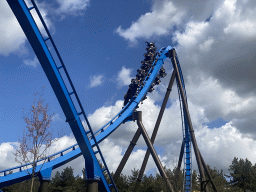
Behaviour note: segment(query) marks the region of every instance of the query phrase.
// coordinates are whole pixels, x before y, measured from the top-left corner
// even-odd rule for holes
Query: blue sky
[[[134,77],[145,52],[145,41],[154,41],[158,49],[170,45],[176,47],[185,80],[190,111],[199,147],[205,157],[205,161],[213,167],[218,167],[226,171],[234,156],[241,158],[247,158],[256,164],[255,119],[256,110],[255,99],[255,52],[255,39],[256,35],[255,12],[256,4],[251,0],[244,1],[226,0],[211,0],[203,2],[197,0],[192,2],[173,0],[154,1],[146,0],[140,1],[124,0],[120,1],[86,0],[63,1],[59,0],[53,1],[38,1],[40,9],[47,23],[52,35],[77,91],[84,108],[94,129],[98,129],[121,109],[123,97],[127,90],[131,78]],[[1,151],[0,169],[7,168],[6,162],[12,161],[9,166],[16,165],[11,153],[25,127],[22,117],[24,115],[23,108],[28,111],[33,101],[33,93],[40,91],[45,86],[45,100],[56,114],[52,125],[56,130],[63,128],[67,136],[62,138],[52,151],[67,147],[75,142],[69,127],[65,122],[65,117],[45,75],[22,31],[8,5],[5,1],[0,1],[0,82],[0,117],[1,127],[0,146]],[[160,157],[165,165],[171,168],[175,165],[179,153],[182,136],[179,107],[177,99],[177,91],[174,87],[162,124],[156,144],[159,149]],[[123,125],[101,145],[111,169],[115,170],[136,129],[136,125],[131,122]],[[156,90],[140,108],[143,112],[146,126],[151,133],[168,81],[167,77]],[[129,172],[134,165],[137,169],[140,165],[135,159],[141,159],[145,151],[144,142],[140,139],[137,150],[133,154],[125,173]],[[170,64],[167,60],[165,67],[170,77],[171,69]],[[80,164],[74,163],[77,171],[83,166],[80,159]],[[147,170],[151,170],[154,166],[152,159]]]

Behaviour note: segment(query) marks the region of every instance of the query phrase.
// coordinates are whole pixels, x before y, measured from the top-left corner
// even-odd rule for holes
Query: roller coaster
[[[137,72],[136,78],[132,80],[128,90],[124,97],[124,106],[120,112],[105,125],[97,131],[93,132],[77,93],[68,73],[63,61],[44,20],[34,0],[31,0],[33,7],[28,7],[24,0],[7,0],[8,3],[23,30],[35,53],[48,79],[64,113],[74,135],[77,141],[76,144],[38,161],[36,169],[41,182],[40,191],[47,191],[47,182],[49,182],[53,170],[73,160],[82,155],[85,159],[86,177],[87,182],[92,186],[97,186],[100,191],[118,191],[114,181],[120,174],[140,135],[142,135],[148,147],[137,181],[135,191],[139,189],[139,182],[144,174],[145,168],[149,154],[151,154],[161,175],[165,180],[169,190],[175,192],[160,162],[154,149],[153,145],[157,132],[174,80],[176,80],[177,84],[181,110],[183,133],[183,139],[178,164],[178,171],[181,167],[182,160],[184,157],[184,175],[183,190],[186,192],[192,192],[192,187],[191,172],[192,168],[191,153],[192,143],[198,166],[200,175],[201,191],[208,191],[207,183],[211,183],[213,190],[217,190],[197,145],[191,120],[188,108],[184,81],[181,68],[179,62],[175,49],[171,46],[163,47],[157,52],[154,43],[147,43],[145,58],[141,63],[141,67]],[[99,147],[99,143],[105,139],[121,125],[128,121],[137,121],[138,129],[134,136],[113,177],[112,177]],[[146,99],[147,93],[153,91],[155,86],[161,82],[160,78],[166,77],[166,75],[163,65],[166,58],[171,58],[173,69],[169,85],[151,138],[150,140],[142,123],[141,112],[137,110],[139,103]],[[26,169],[29,164],[27,164],[0,171],[0,188],[30,179]],[[41,21],[47,36],[43,35],[38,28],[32,15],[30,10],[35,10]],[[46,43],[47,41],[52,45],[57,56],[59,65],[53,57]],[[73,104],[78,102],[78,108]],[[107,181],[106,176],[109,178],[110,182]],[[72,91],[66,88],[71,87]],[[63,79],[68,79],[65,83]],[[86,122],[85,127],[82,122]],[[61,75],[60,70],[64,71]]]

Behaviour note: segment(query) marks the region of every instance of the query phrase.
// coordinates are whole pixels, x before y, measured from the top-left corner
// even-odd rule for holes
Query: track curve
[[[132,120],[133,111],[137,108],[139,103],[143,100],[154,81],[160,69],[164,63],[164,59],[169,58],[168,52],[172,49],[171,45],[166,47],[159,50],[160,55],[157,55],[152,67],[149,72],[150,76],[145,79],[145,85],[139,88],[139,93],[137,97],[134,96],[123,108],[119,113],[100,129],[94,133],[96,138],[97,143],[99,143],[109,136],[112,132],[116,130],[121,124]],[[45,161],[44,165],[38,165],[36,171],[37,173],[49,169],[53,170],[73,160],[82,155],[81,151],[77,144],[74,145],[56,153],[38,161],[37,163],[39,164]],[[0,188],[29,179],[30,177],[25,170],[26,165],[19,166],[0,171],[0,174],[4,174],[0,178]],[[91,146],[95,146],[94,141],[89,137]],[[184,81],[182,77],[182,82],[185,89]],[[180,72],[182,71],[178,62]],[[8,173],[13,172],[12,175]]]

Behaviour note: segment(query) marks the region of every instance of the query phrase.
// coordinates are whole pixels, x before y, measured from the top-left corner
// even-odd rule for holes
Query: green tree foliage
[[[173,171],[171,172],[170,168],[167,172],[168,174],[169,172],[169,177],[173,186],[174,190],[179,191],[183,189],[183,171],[177,169],[177,167],[174,167]]]
[[[119,192],[128,192],[129,190],[129,186],[128,177],[122,174],[117,178],[117,180],[115,182],[116,187],[119,189]]]
[[[133,191],[133,190],[135,187],[136,181],[139,174],[139,170],[136,170],[135,167],[132,171],[131,169],[132,175],[130,176],[128,176],[129,190],[129,191]]]
[[[5,192],[28,192],[32,189],[31,188],[32,179],[31,179],[18,183],[2,188],[1,190]],[[37,192],[39,187],[40,183],[38,180],[38,177],[35,177],[34,180],[33,188],[33,192]]]
[[[218,191],[229,191],[228,188],[229,190],[229,185],[224,175],[223,170],[217,170],[214,166],[214,169],[213,169],[208,165],[207,164],[208,171],[209,171],[215,185]],[[212,186],[209,182],[208,186],[209,192],[213,192],[214,191]]]
[[[199,176],[196,171],[197,170],[193,170],[192,175],[192,191],[199,191],[200,190],[200,186],[199,179],[198,180]]]
[[[214,166],[213,170],[208,164],[208,169],[217,188],[218,192],[256,192],[256,164],[254,165],[247,159],[243,160],[243,159],[234,158],[231,165],[229,166],[230,176],[230,182],[226,181],[227,176],[223,174],[223,170],[217,170]],[[83,177],[78,176],[74,177],[73,169],[70,167],[66,167],[63,171],[59,172],[57,171],[55,175],[52,179],[49,185],[49,192],[75,192],[86,191],[85,169],[82,170]],[[141,192],[169,192],[165,182],[157,172],[156,176],[150,175],[149,176],[145,175],[143,176],[139,190]],[[133,169],[130,176],[128,176],[121,174],[115,183],[117,187],[119,192],[133,192],[138,175],[139,170]],[[176,167],[172,170],[164,168],[170,180],[175,192],[183,191],[183,171],[179,170],[178,171]],[[18,192],[22,191],[27,192],[30,190],[31,183],[31,179],[26,181],[2,188],[3,192]],[[192,173],[192,192],[200,192],[200,177],[195,170]],[[35,183],[33,188],[33,192],[37,191],[40,183],[36,176]],[[209,192],[213,192],[214,190],[209,182],[208,187]]]
[[[232,188],[237,190],[239,189],[243,191],[243,192],[252,191],[256,191],[256,164],[253,166],[251,162],[246,158],[245,160],[243,159],[239,159],[239,161],[237,157],[235,157],[232,162],[233,163],[229,166],[230,176],[230,184]]]
[[[73,173],[73,169],[70,167],[66,167],[61,173],[57,171],[57,172],[54,177],[53,177],[49,187],[49,191],[52,192],[79,192],[81,188],[85,185],[85,180],[78,176],[75,177]]]

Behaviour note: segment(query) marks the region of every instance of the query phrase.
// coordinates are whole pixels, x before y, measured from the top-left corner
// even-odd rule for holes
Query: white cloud
[[[226,20],[227,21],[227,25],[224,29],[224,33],[228,35],[232,34],[233,35],[237,37],[241,36],[250,37],[255,37],[256,35],[256,26],[255,22],[254,22],[256,18],[255,13],[255,5],[251,7],[249,4],[250,1],[239,2],[235,0],[230,0],[228,1],[226,0],[223,5],[218,11],[216,14],[217,17],[222,17],[224,13],[222,12],[227,10],[228,14]]]
[[[5,169],[14,167],[20,165],[19,163],[15,162],[15,158],[14,154],[15,152],[15,148],[19,146],[19,143],[17,142],[8,142],[6,143],[1,143],[0,146],[0,170],[4,170]],[[72,137],[65,136],[63,137],[58,139],[58,141],[54,142],[48,151],[48,155],[53,154],[62,150],[76,143],[76,140]]]
[[[49,149],[48,154],[50,155],[65,149],[77,143],[76,142],[76,141],[74,137],[68,136],[64,136],[60,138],[55,142],[54,142],[50,148]]]
[[[23,61],[24,64],[27,65],[35,67],[39,64],[39,62],[36,56],[35,56],[33,60],[30,59],[24,60]]]
[[[102,126],[108,122],[121,110],[123,106],[123,103],[120,99],[118,102],[117,100],[114,106],[110,106],[106,107],[107,106],[102,106],[102,107],[96,110],[95,111],[93,114],[89,114],[88,117],[90,123],[92,128],[96,131],[102,127]],[[100,120],[99,118],[100,116]]]
[[[11,9],[6,1],[1,1],[0,4],[0,55],[7,56],[12,53],[21,54],[26,54],[29,52],[25,46],[26,39],[27,39]],[[48,16],[50,11],[50,14],[57,14],[64,18],[68,15],[74,15],[74,16],[83,14],[89,4],[89,0],[58,0],[58,6],[59,6],[56,10],[52,10],[50,5],[43,2],[36,2],[42,16],[48,28],[52,32],[54,32],[54,27],[51,21]],[[44,37],[47,37],[46,31],[45,31],[43,26],[39,18],[39,17],[34,9],[32,8],[31,13],[35,21]],[[28,7],[32,6],[31,2],[26,0],[26,3]]]
[[[256,5],[249,1],[242,1],[226,0],[219,6],[213,14],[209,22],[201,21],[190,21],[187,23],[184,31],[176,31],[174,40],[178,43],[177,51],[183,71],[187,83],[188,95],[192,102],[204,107],[206,116],[210,121],[220,117],[228,121],[232,121],[234,126],[244,134],[248,133],[254,135],[253,137],[256,138],[255,127],[255,117],[256,107],[253,102],[255,99],[256,88],[255,81],[255,76],[253,73],[256,69],[254,45],[251,40],[256,37],[255,28],[252,24],[255,20],[255,15],[251,11],[256,9]],[[239,25],[241,29],[235,27]],[[246,28],[247,31],[242,31]],[[240,25],[244,23],[247,25]]]
[[[219,128],[209,129],[204,124],[208,121],[205,112],[208,106],[204,108],[197,104],[193,104],[189,98],[189,108],[193,125],[195,132],[198,145],[201,152],[207,164],[213,167],[224,170],[228,174],[228,167],[231,163],[234,157],[247,158],[255,164],[254,160],[256,156],[255,150],[256,146],[256,141],[250,138],[251,134],[243,134],[235,127],[233,122],[231,121]],[[160,157],[164,165],[165,165],[172,169],[177,164],[182,138],[182,131],[179,104],[177,99],[173,104],[166,109],[155,141],[155,146],[167,149]],[[125,151],[138,127],[134,121],[119,125],[121,126],[104,141],[100,145],[110,169],[115,171],[122,157],[122,151]],[[97,110],[88,117],[93,127],[99,128],[112,118],[120,109],[122,101],[118,101],[115,105],[107,107],[103,107]],[[149,97],[138,110],[144,111],[142,121],[150,136],[151,135],[160,107],[155,104]],[[140,149],[132,153],[131,158],[128,162],[124,170],[124,174],[130,174],[130,170],[134,168],[138,169],[141,165],[145,152],[146,151]],[[146,146],[144,141],[141,137],[136,146],[140,148],[141,147]],[[151,160],[146,171],[156,167],[151,158]],[[195,158],[193,156],[193,169],[197,169]],[[224,96],[218,95],[216,97],[224,97],[230,93],[222,93],[220,89],[220,93]],[[210,91],[210,87],[206,88],[205,92]],[[177,94],[174,89],[172,94]],[[204,90],[204,86],[197,86],[200,87]],[[211,96],[208,100],[212,100]],[[233,110],[231,106],[230,112]]]
[[[239,94],[247,94],[256,89],[253,82],[255,78],[251,71],[255,70],[255,56],[253,49],[254,44],[251,41],[252,37],[256,37],[255,32],[242,33],[230,26],[235,22],[242,21],[248,23],[254,23],[255,18],[251,14],[251,10],[254,7],[250,7],[246,3],[240,4],[234,1],[224,1],[220,8],[215,11],[211,19],[208,23],[203,21],[199,22],[190,21],[185,28],[184,32],[176,31],[174,40],[178,43],[178,54],[184,70],[192,76],[191,73],[201,73],[207,76],[217,78],[222,85],[233,89]],[[241,12],[249,13],[241,15]],[[206,47],[211,49],[202,49]],[[248,31],[252,31],[249,28]],[[254,9],[256,8],[255,4]]]
[[[232,126],[232,122],[230,122],[220,128],[210,129],[203,129],[196,133],[196,137],[203,156],[206,162],[218,168],[221,168],[227,172],[229,167],[234,157],[243,158],[243,159],[247,158],[254,164],[256,163],[255,158],[256,160],[256,141],[239,132],[239,130]]]
[[[155,40],[158,36],[166,36],[172,34],[176,30],[182,30],[186,25],[186,23],[192,20],[196,22],[203,21],[210,17],[214,11],[220,4],[223,0],[212,0],[204,1],[196,0],[192,1],[180,0],[165,0],[161,1],[154,1],[151,11],[145,14],[140,16],[137,21],[133,21],[130,27],[126,29],[124,29],[120,26],[114,31],[120,35],[120,36],[130,41],[131,45],[136,44],[139,38]]]
[[[86,9],[89,5],[89,1],[91,0],[64,0],[66,1],[61,0],[57,0],[59,7],[56,11],[57,13],[62,15],[62,17],[66,17],[68,15],[74,15],[74,16],[83,14]]]
[[[102,84],[104,80],[104,76],[102,75],[95,75],[92,77],[90,77],[90,86],[91,88],[96,87],[102,85]]]
[[[127,68],[123,66],[121,70],[121,71],[118,72],[118,75],[116,79],[117,82],[119,87],[130,85],[132,77],[131,76],[132,69],[128,68]]]
[[[0,170],[3,170],[9,168],[14,167],[18,165],[19,164],[15,162],[15,157],[13,153],[14,151],[14,146],[18,146],[18,143],[16,142],[8,142],[6,143],[1,143],[0,148]]]
[[[6,1],[0,1],[0,50],[0,54],[6,56],[13,52],[19,52],[19,48],[22,47],[24,50],[24,44],[26,39],[24,34],[9,6]]]
[[[189,48],[190,48],[196,45],[200,40],[204,38],[204,34],[208,29],[209,23],[207,22],[191,22],[187,24],[185,31],[185,33],[181,33],[177,31],[176,30],[175,39],[178,39],[179,44],[182,44],[184,47]]]
[[[199,45],[199,47],[201,50],[202,51],[207,51],[207,52],[211,50],[211,47],[214,42],[214,39],[210,37],[208,39],[203,42],[203,43]]]
[[[190,82],[193,82],[193,77],[189,76],[188,78],[189,86],[186,86],[187,90],[188,98],[195,104],[203,107],[206,115],[208,119],[213,120],[220,116],[225,119],[231,121],[232,119],[239,118],[243,117],[245,114],[248,115],[248,113],[253,113],[256,107],[253,101],[256,99],[254,96],[244,97],[239,96],[235,91],[231,89],[223,88],[217,79],[209,78],[203,78],[202,76],[200,83],[195,84]]]
[[[53,120],[51,121],[60,121],[61,119],[59,114],[57,113],[53,115],[51,119]]]
[[[247,158],[254,164],[255,163],[256,155],[255,151],[256,147],[256,141],[249,137],[241,133],[233,126],[231,121],[225,125],[219,128],[210,129],[206,127],[200,130],[195,131],[196,140],[200,151],[206,163],[210,165],[212,168],[215,167],[219,170],[222,169],[226,175],[230,172],[228,170],[231,163],[235,156],[236,157],[244,159]],[[167,149],[162,156],[163,162],[165,164],[169,167],[171,167],[176,164],[177,166],[177,161],[181,145],[181,143],[176,143],[170,142],[170,144],[166,146]],[[193,149],[192,150],[192,163],[193,169],[198,170],[198,169]]]
[[[178,10],[175,6],[171,1],[164,1],[164,3],[160,3],[153,6],[152,11],[145,14],[140,17],[137,21],[132,23],[132,24],[129,28],[124,30],[120,25],[116,30],[116,33],[133,43],[137,42],[136,38],[149,38],[155,35],[167,35],[174,25],[178,24],[181,22],[181,18],[183,14],[183,12]]]
[[[28,52],[25,46],[26,38],[17,20],[9,6],[6,1],[1,1],[0,4],[0,54],[4,56],[7,56],[12,53],[25,54]],[[45,4],[41,3],[38,3],[39,8],[42,15],[49,29],[51,29],[52,25],[51,21],[47,18],[47,11],[45,8]],[[44,32],[43,27],[39,20],[39,18],[33,9],[31,12],[41,32],[45,35],[45,30]]]

